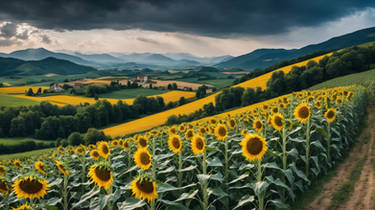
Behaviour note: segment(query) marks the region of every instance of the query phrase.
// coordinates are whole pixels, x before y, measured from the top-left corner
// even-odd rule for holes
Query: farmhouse
[[[64,90],[62,86],[58,83],[54,83],[52,84],[51,84],[49,89],[51,90],[49,91],[55,91],[56,92],[63,91]]]
[[[137,76],[137,79],[135,79],[139,82],[146,83],[148,80],[149,79],[148,76]]]

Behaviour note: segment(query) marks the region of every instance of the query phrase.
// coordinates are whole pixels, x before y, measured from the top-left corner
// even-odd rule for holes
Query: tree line
[[[264,101],[276,97],[296,91],[299,91],[310,87],[316,84],[341,76],[349,74],[362,72],[375,67],[375,46],[357,47],[355,46],[335,52],[330,56],[325,56],[318,62],[310,61],[304,66],[299,67],[294,66],[290,72],[286,74],[281,71],[273,73],[267,84],[267,88],[264,90],[259,87],[255,88],[246,88],[238,87],[225,89],[215,97],[215,106],[211,103],[204,105],[204,107],[188,115],[173,115],[169,117],[166,123],[169,124],[175,124],[195,120],[220,113],[232,108],[241,106],[245,106]]]

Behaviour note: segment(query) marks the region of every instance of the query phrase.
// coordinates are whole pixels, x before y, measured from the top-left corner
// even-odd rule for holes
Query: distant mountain
[[[89,65],[93,65],[92,63],[88,61],[78,57],[63,53],[58,53],[47,50],[43,48],[35,48],[31,49],[19,50],[8,54],[4,54],[0,55],[2,57],[6,57],[19,59],[27,61],[37,60],[41,60],[49,57],[53,57],[59,59],[65,60],[76,63],[76,64]]]
[[[309,45],[305,47],[298,49],[293,49],[289,50],[283,49],[258,49],[248,54],[242,55],[220,63],[214,66],[222,68],[240,68],[250,70],[267,67],[284,60],[287,60],[299,57],[315,52],[323,50],[327,51],[331,51],[348,47],[361,44],[368,42],[375,41],[375,27],[361,30],[351,33],[333,38],[321,43],[317,44]]]
[[[175,60],[188,60],[197,62],[204,65],[211,65],[226,61],[234,57],[229,55],[228,55],[213,57],[200,57],[194,56],[188,53],[168,53],[164,54],[164,55],[169,57]]]
[[[82,59],[96,63],[122,63],[125,62],[121,59],[108,54],[84,54],[76,52],[75,51],[74,55]]]
[[[51,57],[46,58],[38,61],[26,61],[18,59],[12,58],[4,58],[0,57],[0,76],[11,75],[42,75],[50,73],[65,75],[87,73],[87,72],[96,71],[94,68],[76,64],[72,62],[65,60],[58,59]]]

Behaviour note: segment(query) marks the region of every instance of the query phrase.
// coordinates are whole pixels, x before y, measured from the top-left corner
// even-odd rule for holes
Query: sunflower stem
[[[156,152],[156,143],[155,138],[153,138],[152,143],[152,176],[155,181],[156,179],[156,160],[155,156]],[[152,200],[151,203],[150,209],[153,210],[155,210],[156,206],[155,204],[155,200]]]
[[[112,201],[108,201],[107,208],[108,210],[112,210],[113,209],[113,205]],[[111,195],[113,190],[112,184],[109,189],[105,192],[107,192],[107,195]]]
[[[228,183],[229,169],[228,171],[229,165],[228,150],[228,141],[226,137],[225,139],[225,143],[224,141],[225,145],[224,151],[225,163],[225,171],[224,175],[225,187],[227,191],[228,189]]]
[[[331,162],[331,123],[328,123],[328,133],[327,131],[328,135],[327,150],[327,155],[329,163]]]
[[[182,185],[182,171],[181,173],[182,167],[182,151],[180,151],[178,155],[178,187],[180,188]]]
[[[309,178],[309,166],[310,150],[310,118],[307,122],[306,129],[306,161],[305,166],[306,164],[306,169],[305,173],[307,178]]]
[[[208,210],[208,194],[207,190],[208,186],[207,180],[204,180],[202,184],[203,201],[203,210]],[[203,174],[206,175],[207,175],[207,160],[206,162],[207,156],[206,151],[203,152],[202,164]]]
[[[287,138],[286,131],[285,125],[282,130],[282,146],[283,158],[282,162],[283,160],[283,169],[284,171],[285,172],[287,168],[287,159],[286,142]],[[282,200],[284,203],[285,199],[285,189],[283,189],[282,196]],[[285,185],[286,179],[285,173],[284,172],[283,180],[283,181]]]
[[[63,195],[63,208],[64,210],[68,210],[68,204],[67,193],[68,177],[68,176],[64,174],[63,193],[62,191]]]
[[[258,159],[260,160],[257,160],[257,182],[262,182],[262,165],[261,163],[262,159]],[[264,208],[264,199],[265,195],[264,192],[263,192],[258,195],[258,208],[259,210],[263,210]]]

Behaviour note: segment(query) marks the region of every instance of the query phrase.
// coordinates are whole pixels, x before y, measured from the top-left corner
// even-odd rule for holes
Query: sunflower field
[[[325,175],[351,148],[360,129],[360,122],[365,113],[367,100],[366,91],[362,86],[350,86],[331,89],[298,92],[270,101],[258,104],[240,113],[223,115],[189,123],[160,127],[147,132],[108,142],[102,141],[94,145],[60,148],[53,152],[42,157],[20,160],[11,160],[0,163],[0,209],[129,209],[253,209],[269,209],[286,208],[316,180]]]

